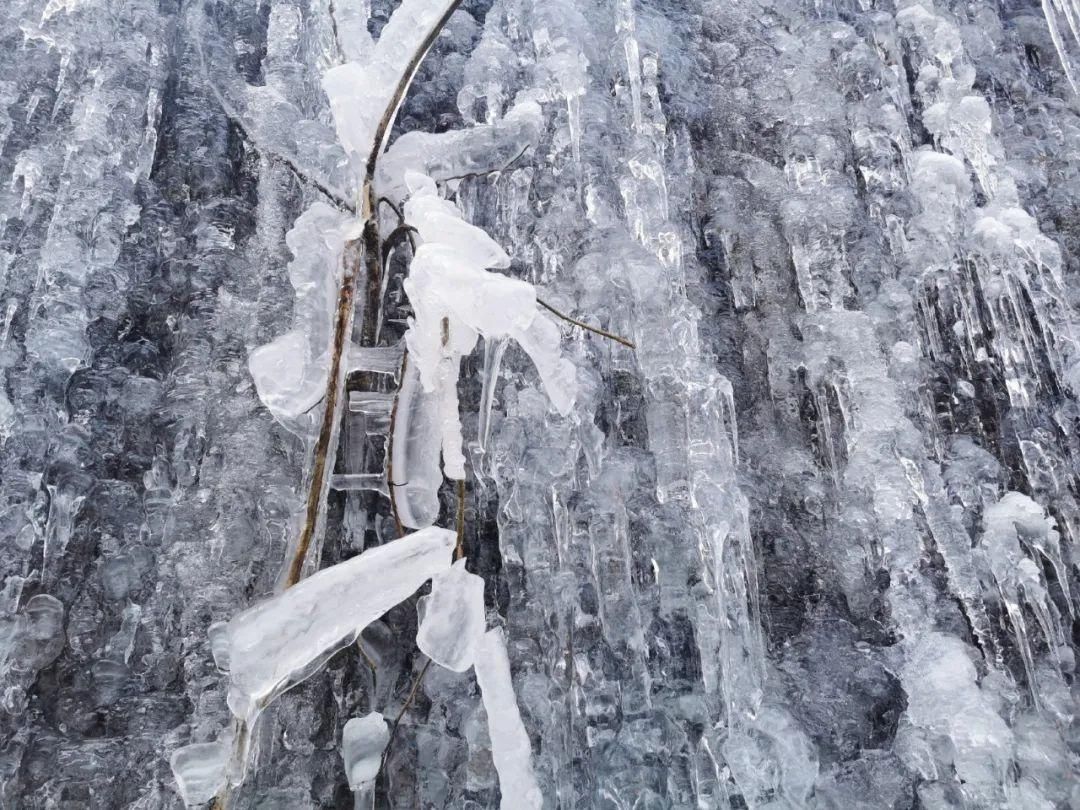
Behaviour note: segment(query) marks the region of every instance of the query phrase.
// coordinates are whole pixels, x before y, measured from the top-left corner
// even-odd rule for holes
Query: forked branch
[[[362,236],[346,243],[343,253],[343,271],[337,299],[322,422],[313,452],[305,508],[305,519],[282,586],[288,589],[301,579],[310,550],[322,528],[329,480],[328,467],[335,455],[345,382],[343,357],[351,339],[355,306],[356,284],[361,271],[366,271],[366,298],[360,340],[362,346],[374,346],[381,314],[382,260],[377,211],[378,205],[374,184],[378,159],[383,150],[397,112],[412,80],[435,40],[462,0],[454,0],[428,33],[418,50],[412,55],[376,128],[373,147],[366,164],[359,211],[326,184],[304,178],[346,210],[359,214],[363,221]],[[235,757],[246,759],[250,730],[242,720],[234,725]],[[230,119],[247,132],[239,117],[216,87],[207,79],[212,91]],[[215,798],[214,808],[222,810],[228,806],[230,790],[228,782]],[[395,723],[395,727],[414,698],[424,673],[431,664],[428,660]],[[294,162],[283,159],[292,170],[303,176]],[[207,73],[200,44],[203,73]]]

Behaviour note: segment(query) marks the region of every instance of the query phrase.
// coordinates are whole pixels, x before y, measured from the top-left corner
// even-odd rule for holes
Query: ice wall
[[[461,4],[418,73],[394,131],[397,165],[428,174],[466,222],[487,232],[501,254],[489,270],[529,284],[557,311],[633,341],[634,350],[561,321],[561,356],[573,361],[574,380],[554,389],[521,346],[493,332],[463,361],[456,393],[464,442],[452,476],[466,478],[465,565],[484,580],[488,645],[483,674],[431,665],[417,647],[417,605],[406,599],[265,710],[251,742],[252,766],[229,806],[249,808],[541,806],[548,808],[1060,808],[1080,805],[1075,690],[1077,593],[1078,202],[1077,8],[1063,2],[473,0]],[[322,231],[349,228],[355,169],[337,137],[322,74],[363,54],[388,20],[391,0],[214,0],[11,0],[0,11],[0,516],[6,551],[0,558],[0,804],[22,807],[183,807],[168,760],[186,758],[192,804],[218,790],[229,678],[216,667],[230,619],[274,592],[294,540],[317,390],[274,372],[296,351],[318,368],[338,254],[318,254]],[[381,206],[387,271],[380,353],[356,360],[381,382],[350,381],[320,568],[395,541],[391,489],[420,492],[409,523],[454,527],[457,504],[418,416],[396,440],[424,456],[416,482],[384,473],[409,296],[410,237],[390,205]],[[379,177],[391,202],[401,202],[400,171]],[[251,369],[251,352],[270,344],[282,351]]]

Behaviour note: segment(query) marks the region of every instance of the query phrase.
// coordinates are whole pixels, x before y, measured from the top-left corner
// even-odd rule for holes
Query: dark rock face
[[[569,415],[557,414],[530,358],[514,341],[487,339],[463,364],[458,390],[467,467],[463,542],[470,571],[484,578],[488,626],[504,627],[516,694],[545,808],[1061,808],[1080,806],[1075,673],[1080,603],[1078,473],[1080,166],[1080,9],[1072,2],[718,2],[710,0],[476,0],[458,8],[420,68],[392,132],[456,133],[503,120],[517,99],[541,103],[538,141],[489,169],[440,180],[439,191],[508,252],[510,269],[560,312],[634,342],[634,350],[563,321],[562,351],[577,367],[577,397]],[[228,676],[214,664],[211,628],[278,591],[295,543],[312,444],[304,430],[277,422],[257,394],[247,358],[295,324],[293,263],[307,247],[285,237],[312,204],[347,205],[358,189],[321,85],[322,72],[350,57],[350,20],[379,36],[397,3],[353,0],[9,0],[0,11],[0,712],[0,805],[16,808],[183,807],[168,760],[182,746],[219,740],[229,727]],[[247,778],[228,795],[234,807],[520,807],[504,789],[475,676],[426,665],[416,645],[417,598],[399,604],[267,709],[255,730]],[[327,568],[397,537],[384,491],[332,489],[316,565]],[[344,723],[374,710],[399,721],[371,797],[350,792],[341,753]],[[388,425],[359,408],[344,413],[334,472],[382,474]],[[413,250],[403,229],[387,249],[382,346],[398,344],[413,313],[404,286]],[[458,498],[451,482],[439,491],[439,526],[455,526]]]

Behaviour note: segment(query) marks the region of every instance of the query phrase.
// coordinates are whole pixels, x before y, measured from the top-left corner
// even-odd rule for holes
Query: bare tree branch
[[[542,299],[538,297],[536,302],[561,319],[586,330],[597,334],[617,342],[633,350],[636,350],[636,345],[627,339],[588,324],[564,314]]]

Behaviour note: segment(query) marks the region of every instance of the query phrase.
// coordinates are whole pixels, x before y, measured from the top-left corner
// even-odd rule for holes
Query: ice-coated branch
[[[437,516],[437,490],[443,476],[460,481],[465,475],[457,392],[461,359],[472,352],[480,335],[492,339],[512,337],[533,361],[555,407],[565,416],[573,406],[577,378],[573,364],[561,355],[559,328],[540,314],[534,286],[488,270],[509,268],[510,260],[505,251],[481,229],[464,221],[456,204],[441,197],[432,177],[407,170],[403,182],[408,195],[404,208],[405,220],[415,227],[419,241],[404,287],[414,311],[405,339],[412,362],[399,394],[398,419],[404,418],[405,430],[395,434],[392,448],[394,467],[410,484],[400,506],[404,525],[426,525]],[[439,472],[437,455],[430,450],[434,443],[441,449],[443,471]]]
[[[373,548],[354,558],[321,571],[268,600],[245,611],[229,622],[226,631],[229,672],[229,705],[235,716],[251,724],[264,706],[283,691],[310,676],[335,652],[354,642],[364,627],[417,590],[426,580],[448,570],[456,538],[453,531],[432,527],[385,545]]]
[[[330,347],[323,418],[313,454],[303,526],[289,568],[286,585],[294,584],[300,579],[309,550],[321,533],[329,480],[327,469],[336,449],[345,374],[343,357],[349,345],[356,305],[356,284],[363,273],[366,284],[360,338],[362,346],[374,346],[381,318],[382,264],[377,198],[374,181],[379,155],[398,108],[419,65],[461,0],[404,0],[393,13],[378,42],[370,49],[371,59],[351,62],[328,71],[323,78],[341,141],[354,164],[364,160],[360,212],[363,222],[362,234],[345,245],[342,277],[336,300],[333,337]]]
[[[462,0],[402,0],[368,54],[355,53],[353,59],[326,72],[323,78],[323,87],[330,101],[340,141],[358,173],[367,181],[374,177],[378,160],[398,109],[418,68],[437,36]]]
[[[551,304],[538,297],[537,303],[549,311],[557,317],[567,322],[586,330],[619,343],[631,349],[636,349],[636,345],[631,341],[615,334],[593,326],[571,317],[554,308]]]
[[[505,170],[538,142],[543,121],[540,105],[530,93],[522,95],[504,117],[493,123],[439,133],[413,132],[405,133],[395,141],[380,161],[377,180],[380,193],[389,199],[402,200],[407,196],[406,176],[410,171],[426,175],[438,182],[443,182]]]

